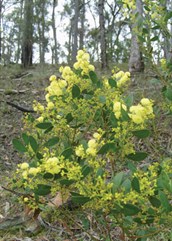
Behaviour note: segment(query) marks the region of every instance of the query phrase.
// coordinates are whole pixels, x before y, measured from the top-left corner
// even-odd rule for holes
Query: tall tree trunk
[[[172,62],[172,38],[170,35],[170,37],[164,34],[164,56],[168,61]],[[167,12],[169,10],[167,10],[168,8],[171,12],[172,10],[172,0],[166,0],[163,5],[164,9],[165,7]],[[169,31],[171,35],[172,34],[172,21],[170,18],[169,22],[170,21]],[[167,27],[168,29],[168,26]]]
[[[24,11],[24,25],[23,34],[22,51],[22,63],[24,67],[26,67],[32,65],[33,51],[33,0],[25,0]]]
[[[100,42],[101,54],[100,52],[101,58],[101,68],[103,69],[107,68],[108,65],[107,60],[107,52],[106,43],[105,26],[104,9],[104,0],[99,0],[99,5],[98,3],[99,9],[99,16],[100,32]]]
[[[0,0],[0,63],[2,59],[2,6],[3,0]]]
[[[18,64],[20,59],[21,54],[21,50],[22,38],[21,40],[22,34],[22,28],[21,24],[19,24],[18,29],[19,30],[17,36],[17,47],[15,59],[16,59],[16,63]],[[23,18],[24,10],[23,12],[24,8],[24,0],[21,0],[20,3],[20,12],[19,17],[21,21]]]
[[[72,53],[72,62],[73,64],[76,60],[76,58],[78,47],[78,28],[79,12],[79,0],[75,0],[74,3],[74,7],[75,11],[74,15],[73,30],[73,38]]]
[[[84,48],[84,43],[85,27],[85,0],[82,0],[80,4],[81,11],[80,12],[80,20],[81,22],[80,35],[79,48],[82,49]]]
[[[52,22],[53,36],[54,41],[53,52],[54,58],[55,60],[55,64],[58,63],[58,59],[57,44],[57,38],[56,29],[55,14],[55,9],[57,5],[58,0],[57,2],[57,0],[53,0],[53,5],[52,18]]]
[[[134,23],[132,26],[132,30],[131,47],[129,63],[129,70],[131,73],[138,72],[143,72],[144,70],[144,64],[143,60],[142,53],[140,50],[140,48],[138,40],[137,34],[136,34],[134,29],[136,26]],[[139,13],[139,16],[143,16],[143,5],[142,0],[136,0],[136,11],[133,12],[133,14]]]

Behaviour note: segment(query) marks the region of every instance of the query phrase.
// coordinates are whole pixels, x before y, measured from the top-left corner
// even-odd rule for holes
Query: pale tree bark
[[[72,52],[72,62],[73,64],[76,60],[76,58],[78,47],[78,29],[79,13],[79,0],[75,0],[74,3],[74,13],[73,28],[73,37]]]
[[[84,48],[84,43],[85,27],[85,0],[82,0],[80,4],[80,10],[81,8],[80,12],[80,16],[81,28],[79,30],[79,36],[80,34],[79,43],[79,48],[82,49]]]
[[[170,62],[172,62],[172,36],[171,38],[172,34],[172,19],[168,20],[170,21],[170,25],[168,30],[169,30],[171,36],[170,37],[166,35],[164,35],[164,57]],[[164,6],[166,9],[166,11],[172,11],[172,0],[167,0],[164,2]],[[168,29],[168,26],[167,27]]]
[[[23,36],[22,47],[22,63],[24,67],[26,67],[32,65],[33,51],[33,0],[25,0],[24,11],[24,27],[22,32]]]
[[[3,5],[2,7],[3,1],[4,0],[0,0],[0,63],[2,59],[2,9]]]
[[[107,54],[106,41],[105,26],[104,9],[104,5],[105,1],[103,0],[99,0],[99,5],[98,3],[99,11],[99,17],[100,33],[100,42],[101,54],[100,52],[101,58],[101,68],[103,69],[107,68],[108,65],[107,60]]]
[[[52,17],[52,21],[53,37],[54,41],[53,52],[55,63],[55,64],[58,63],[58,58],[57,43],[57,39],[56,28],[55,13],[55,9],[58,3],[58,0],[53,0],[53,6]]]
[[[131,46],[129,62],[129,70],[131,73],[138,72],[143,72],[144,70],[144,64],[143,59],[138,40],[137,33],[135,33],[135,30],[136,24],[132,24],[132,28],[131,33],[132,31]],[[143,15],[143,5],[142,0],[136,0],[136,10],[132,13],[134,14],[138,13],[140,16],[141,18]]]

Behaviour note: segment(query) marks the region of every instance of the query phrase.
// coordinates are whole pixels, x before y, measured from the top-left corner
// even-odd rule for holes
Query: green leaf
[[[90,71],[89,73],[90,79],[91,79],[93,84],[97,84],[98,80],[98,78],[95,72],[94,71]]]
[[[43,145],[46,147],[51,147],[55,145],[59,142],[59,138],[58,137],[54,137],[50,139]]]
[[[39,160],[43,159],[43,155],[39,152],[38,153],[37,151],[36,156]]]
[[[135,136],[141,139],[145,138],[149,136],[150,136],[150,131],[146,129],[142,130],[139,130],[131,132],[135,135],[133,136]]]
[[[160,25],[156,25],[151,28],[152,30],[156,30],[161,28]]]
[[[69,186],[75,182],[76,181],[65,179],[63,179],[58,182],[62,185]]]
[[[169,211],[171,210],[170,204],[168,199],[165,193],[161,191],[159,191],[159,197],[162,207],[163,205],[164,210],[168,212]]]
[[[165,95],[168,100],[172,101],[172,88],[168,87],[165,92]]]
[[[110,126],[114,127],[115,129],[118,125],[118,121],[115,117],[114,113],[113,112],[110,114],[109,121]]]
[[[68,125],[73,119],[74,119],[71,113],[68,113],[65,118],[66,118],[67,122]]]
[[[36,126],[37,128],[45,130],[53,127],[52,123],[48,122],[43,122],[45,123],[38,123]]]
[[[60,154],[60,156],[64,156],[65,159],[68,159],[73,153],[73,149],[70,147],[66,149]]]
[[[141,161],[145,159],[148,155],[146,152],[137,152],[134,154],[130,154],[126,157],[129,159],[135,161]]]
[[[117,83],[115,79],[111,78],[109,78],[108,81],[109,85],[113,88],[113,87],[117,87]]]
[[[83,166],[82,170],[82,174],[84,178],[90,173],[92,169],[87,165]]]
[[[26,133],[22,133],[22,138],[26,146],[27,145],[29,144],[29,137]]]
[[[121,173],[117,173],[113,178],[112,181],[113,185],[112,190],[112,194],[114,194],[120,186],[121,185],[123,180],[124,174],[123,172],[119,172]]]
[[[27,152],[27,149],[20,140],[16,139],[13,139],[12,143],[13,143],[14,148],[18,151],[22,153]]]
[[[168,11],[166,14],[165,19],[165,21],[167,21],[172,18],[172,11]]]
[[[128,193],[131,189],[131,182],[128,178],[122,183],[122,187],[124,187],[125,191],[125,193]]]
[[[45,173],[43,176],[44,179],[53,179],[54,175],[50,173]]]
[[[132,216],[137,214],[141,211],[140,210],[137,206],[131,204],[127,204],[123,206],[123,208],[122,212],[127,216]]]
[[[38,184],[36,189],[34,189],[34,193],[39,196],[44,196],[48,195],[51,191],[51,186],[43,184]]]
[[[33,136],[29,136],[29,143],[32,149],[35,153],[37,152],[38,148],[39,147],[37,142],[35,138]]]
[[[90,201],[91,199],[88,197],[84,197],[86,196],[81,195],[78,193],[76,193],[72,192],[71,195],[71,199],[73,203],[80,204],[82,205]]]
[[[147,11],[151,11],[149,7],[145,5],[144,4],[144,9]]]
[[[78,85],[74,84],[72,88],[72,98],[78,98],[80,95],[80,87],[79,89]]]
[[[125,104],[129,107],[131,107],[133,104],[134,99],[133,94],[130,94],[125,98],[124,99]]]
[[[122,115],[121,119],[124,121],[129,121],[130,119],[130,118],[127,111],[125,111],[122,107],[121,110],[121,115]]]
[[[160,200],[153,196],[152,196],[148,198],[150,199],[149,200],[153,207],[159,208],[161,205],[161,204]]]
[[[154,37],[149,40],[152,41],[158,41],[159,39],[159,37],[158,36],[154,36]]]
[[[102,95],[98,97],[100,98],[99,99],[100,103],[105,104],[106,102],[106,97]]]
[[[96,178],[97,177],[101,176],[102,177],[104,173],[104,169],[100,167],[100,169],[99,167],[96,174]]]
[[[134,177],[131,183],[132,189],[139,193],[141,193],[140,188],[140,184],[138,178]]]
[[[116,143],[110,142],[112,143],[107,143],[102,146],[98,152],[98,154],[105,154],[109,152],[113,152],[113,153],[117,151]]]

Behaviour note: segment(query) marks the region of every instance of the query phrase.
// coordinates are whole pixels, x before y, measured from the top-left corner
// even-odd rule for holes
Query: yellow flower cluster
[[[121,1],[123,2],[123,7],[127,9],[127,8],[132,9],[136,9],[136,0],[125,0]]]
[[[53,174],[58,174],[64,166],[62,163],[60,163],[59,159],[56,157],[51,157],[43,163],[43,169],[47,172]]]
[[[121,116],[121,111],[122,109],[126,111],[127,111],[127,109],[126,105],[125,105],[118,101],[114,101],[113,108],[114,113],[116,118],[119,119]]]
[[[129,112],[130,110],[130,114],[129,115],[132,120],[135,124],[144,124],[144,123],[147,119],[152,118],[154,117],[153,110],[153,102],[150,100],[146,98],[143,98],[140,103],[141,104],[135,105],[130,107]]]
[[[117,81],[117,87],[120,88],[126,87],[128,83],[130,80],[130,72],[118,71],[120,72],[114,73],[112,77],[116,79]]]
[[[18,168],[19,166],[18,172],[21,172],[21,174],[24,179],[26,179],[30,176],[31,178],[31,176],[35,176],[39,173],[41,172],[41,168],[39,167],[29,167],[29,164],[25,162],[18,165]]]
[[[74,64],[74,68],[77,70],[80,69],[82,70],[81,74],[84,75],[89,74],[90,71],[94,71],[95,70],[94,66],[89,63],[89,61],[90,57],[88,53],[85,53],[87,52],[83,50],[79,50],[76,58],[77,60],[78,61]]]
[[[45,109],[43,105],[39,103],[38,104],[35,100],[33,103],[33,107],[34,111],[42,113],[43,111],[44,113],[44,109]]]
[[[62,79],[58,79],[58,81],[55,77],[54,79],[54,76],[51,76],[50,79],[51,82],[48,88],[47,89],[49,96],[59,96],[63,94],[64,89],[67,85],[67,82],[66,81]]]
[[[86,151],[87,154],[92,156],[96,156],[97,152],[98,143],[96,139],[92,139],[88,141],[88,147]]]
[[[165,58],[162,58],[160,61],[161,66],[162,70],[166,70],[167,68],[167,62]]]

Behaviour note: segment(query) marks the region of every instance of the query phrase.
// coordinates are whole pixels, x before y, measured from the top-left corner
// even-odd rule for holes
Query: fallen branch
[[[8,101],[6,101],[7,104],[23,112],[31,113],[35,113],[36,112],[32,109],[28,109],[19,105],[13,103]]]
[[[2,92],[6,95],[13,94],[20,94],[24,93],[28,91],[28,89],[24,90],[20,90],[10,89],[0,89],[0,92]]]

